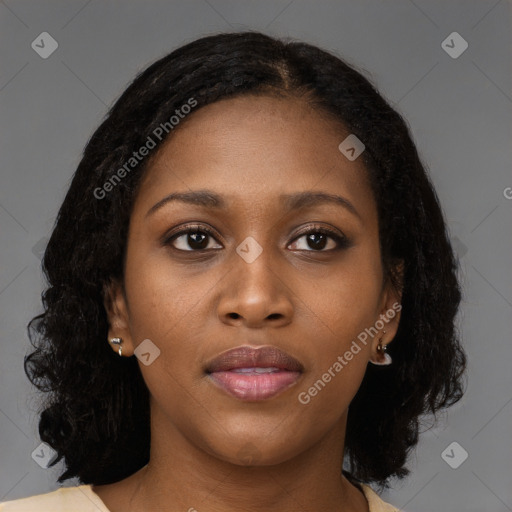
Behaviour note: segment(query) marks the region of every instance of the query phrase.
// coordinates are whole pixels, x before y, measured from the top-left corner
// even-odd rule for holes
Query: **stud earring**
[[[386,353],[387,347],[387,345],[383,345],[382,342],[382,336],[379,340],[379,343],[377,347],[377,353],[378,351],[381,356],[383,356],[384,360],[383,362],[375,362],[371,360],[369,362],[375,365],[380,366],[386,366],[391,364],[392,363],[392,359],[390,355]],[[386,330],[383,330],[383,334],[385,334]]]
[[[119,356],[122,356],[122,338],[119,338],[118,337],[110,339],[110,343],[119,346],[118,351]]]

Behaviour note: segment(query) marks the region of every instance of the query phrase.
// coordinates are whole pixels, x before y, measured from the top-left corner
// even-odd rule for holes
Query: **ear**
[[[383,289],[380,314],[376,320],[375,327],[379,332],[374,336],[372,346],[372,361],[377,362],[383,362],[384,356],[377,349],[380,342],[384,346],[389,344],[394,338],[397,332],[400,318],[400,313],[402,308],[401,301],[403,288],[404,262],[401,260],[394,265],[391,271],[393,274],[386,279]]]
[[[111,344],[110,341],[113,338],[122,338],[122,351],[123,357],[133,355],[135,349],[129,326],[130,326],[128,307],[123,285],[117,280],[112,279],[103,289],[104,305],[107,315],[109,327],[108,332],[108,341],[111,347],[117,354],[119,345]]]

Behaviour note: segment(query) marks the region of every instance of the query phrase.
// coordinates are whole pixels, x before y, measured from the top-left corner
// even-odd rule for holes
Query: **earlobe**
[[[108,341],[112,344],[118,346],[118,355],[121,356],[122,356],[122,348],[123,350],[122,342],[122,338],[112,338]]]
[[[382,355],[385,351],[387,346],[392,342],[396,335],[401,315],[402,306],[400,302],[400,297],[395,293],[391,293],[388,297],[383,310],[380,316],[380,321],[375,322],[378,328],[383,327],[378,339],[378,344],[375,350]],[[383,350],[378,348],[382,346]]]
[[[105,341],[110,343],[112,349],[120,355],[132,355],[134,350],[131,335],[129,328],[129,318],[125,295],[122,284],[116,280],[112,280],[103,288],[104,306],[106,313],[109,327],[108,332],[108,339]]]
[[[375,354],[369,362],[376,365],[385,366],[392,364],[392,358],[386,351],[388,346],[394,338],[398,329],[400,319],[403,278],[403,272],[404,266],[402,260],[392,270],[393,275],[387,280],[386,287],[383,297],[383,306],[381,311],[379,320],[376,321],[375,326],[382,331],[375,338],[379,341],[374,341],[374,345],[373,349]]]
[[[378,355],[378,359],[374,360],[370,358],[369,362],[375,365],[382,366],[386,366],[392,364],[392,359],[390,355],[386,353],[387,348],[387,344],[383,343],[383,337],[386,333],[386,330],[382,330],[382,335],[379,339],[379,342],[377,346],[376,351]]]

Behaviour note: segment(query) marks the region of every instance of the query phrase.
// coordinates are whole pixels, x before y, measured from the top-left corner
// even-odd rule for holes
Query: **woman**
[[[53,448],[66,467],[58,482],[77,476],[81,485],[2,504],[0,510],[148,511],[331,510],[358,512],[396,511],[369,484],[387,488],[391,479],[407,477],[406,457],[418,442],[419,416],[446,408],[461,399],[466,360],[453,323],[461,298],[456,265],[439,202],[403,119],[360,73],[334,55],[305,43],[281,41],[253,31],[205,37],[179,48],[141,73],[121,96],[89,141],[61,209],[42,263],[49,283],[43,297],[45,311],[28,324],[35,350],[25,358],[25,369],[32,383],[48,395],[39,422],[40,438]]]

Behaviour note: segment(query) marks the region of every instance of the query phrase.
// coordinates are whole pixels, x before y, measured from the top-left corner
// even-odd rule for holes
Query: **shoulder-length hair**
[[[39,419],[39,436],[58,453],[52,465],[64,458],[66,468],[58,482],[77,476],[80,482],[99,485],[119,481],[149,463],[149,394],[135,358],[118,358],[107,342],[108,323],[104,303],[106,286],[114,279],[122,279],[128,226],[133,201],[149,158],[130,160],[150,140],[159,146],[176,127],[170,118],[184,112],[183,105],[193,105],[193,111],[219,100],[246,94],[271,94],[300,97],[315,107],[320,114],[336,119],[365,144],[364,162],[377,206],[382,263],[385,276],[402,289],[402,308],[398,332],[388,348],[394,364],[382,368],[369,364],[362,383],[350,406],[345,441],[346,475],[354,481],[375,482],[384,489],[391,477],[403,478],[410,472],[405,466],[408,454],[417,443],[421,416],[450,406],[462,398],[466,356],[459,343],[454,321],[461,298],[457,267],[439,201],[403,118],[385,101],[368,79],[341,58],[307,43],[276,39],[254,31],[206,36],[177,49],[142,71],[122,94],[88,142],[61,208],[43,258],[43,270],[48,284],[42,296],[44,311],[27,324],[34,351],[25,357],[24,369],[31,382],[46,395]],[[395,271],[398,260],[403,262],[403,278],[399,280]]]

